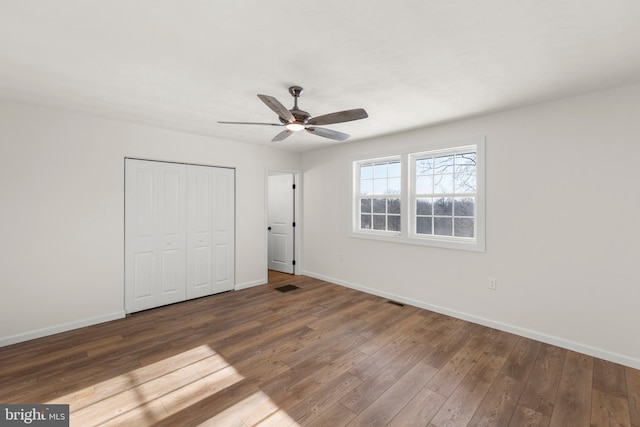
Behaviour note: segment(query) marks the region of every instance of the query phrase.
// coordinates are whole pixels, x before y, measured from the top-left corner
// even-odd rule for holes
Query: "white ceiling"
[[[299,106],[314,115],[361,107],[368,111],[369,119],[326,126],[353,135],[347,142],[392,133],[488,112],[602,89],[640,82],[640,0],[401,0],[376,2],[360,0],[286,1],[281,0],[0,0],[0,98],[44,104],[230,140],[277,146],[302,151],[338,143],[302,131],[279,143],[269,141],[281,128],[217,124],[217,120],[277,122],[276,115],[255,96],[259,93],[277,97],[288,109],[294,104],[286,88],[295,84],[305,87]]]

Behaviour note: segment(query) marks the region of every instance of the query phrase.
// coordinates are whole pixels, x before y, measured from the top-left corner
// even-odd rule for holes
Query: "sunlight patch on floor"
[[[67,394],[46,403],[62,403],[70,405],[70,417],[74,424],[86,426],[112,422],[123,423],[134,425],[147,425],[152,421],[158,421],[173,413],[179,411],[244,379],[226,360],[207,345],[203,345],[185,352],[172,356],[76,391]]]
[[[203,345],[178,354],[144,366],[122,375],[107,379],[80,390],[75,391],[47,402],[53,404],[57,403],[66,404],[73,404],[72,409],[78,409],[111,396],[131,387],[132,376],[137,380],[134,385],[138,385],[198,361],[213,357],[224,366],[228,365],[225,360],[207,345]],[[99,376],[99,371],[96,376]]]
[[[259,391],[254,393],[222,411],[205,422],[201,423],[200,426],[225,426],[229,425],[252,426],[258,426],[265,427],[269,426],[280,427],[293,427],[298,425],[293,419],[263,392]]]
[[[235,368],[229,366],[223,369],[186,386],[167,394],[160,399],[170,415],[186,409],[204,399],[218,393],[244,379],[244,376],[240,375]]]

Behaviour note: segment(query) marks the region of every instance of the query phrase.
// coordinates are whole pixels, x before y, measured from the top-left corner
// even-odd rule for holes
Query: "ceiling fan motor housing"
[[[291,108],[293,109],[289,110],[294,117],[295,119],[295,123],[305,124],[308,121],[311,116],[308,112],[295,108]],[[285,124],[289,122],[279,116],[280,121]]]

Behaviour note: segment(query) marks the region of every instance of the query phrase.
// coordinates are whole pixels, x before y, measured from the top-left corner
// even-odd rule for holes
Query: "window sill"
[[[370,240],[374,240],[400,244],[404,244],[422,246],[478,252],[485,252],[485,247],[484,242],[480,239],[458,239],[442,237],[411,237],[405,236],[399,233],[391,232],[379,232],[371,231],[363,232],[351,231],[349,234],[350,237]]]

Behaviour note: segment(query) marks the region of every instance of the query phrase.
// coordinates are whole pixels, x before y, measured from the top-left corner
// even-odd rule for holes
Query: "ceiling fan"
[[[305,130],[312,134],[339,141],[344,141],[351,135],[326,128],[316,127],[318,125],[325,125],[345,122],[367,118],[368,114],[364,109],[360,108],[331,113],[319,116],[313,117],[307,112],[299,109],[297,102],[303,91],[303,88],[299,86],[291,86],[288,91],[294,98],[294,104],[293,108],[289,110],[279,102],[276,98],[266,95],[258,94],[257,96],[272,110],[278,115],[280,123],[233,122],[227,121],[220,121],[217,123],[228,124],[265,125],[270,126],[283,126],[287,128],[275,136],[271,141],[281,141],[298,131]]]

